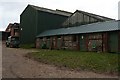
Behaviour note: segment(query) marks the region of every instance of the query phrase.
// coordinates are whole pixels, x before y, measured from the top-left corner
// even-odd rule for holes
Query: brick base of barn
[[[96,33],[86,34],[74,35],[58,36],[45,37],[41,38],[37,38],[36,41],[36,48],[43,48],[40,46],[44,46],[42,45],[46,46],[47,49],[61,49],[72,50],[87,51],[93,51],[106,52],[110,52],[111,50],[110,51],[109,38],[109,32],[106,32],[102,33]],[[119,53],[120,51],[120,32],[119,30],[118,41],[118,45],[119,43],[118,48]]]

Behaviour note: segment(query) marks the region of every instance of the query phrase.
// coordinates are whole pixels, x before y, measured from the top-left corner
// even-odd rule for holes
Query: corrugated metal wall
[[[119,38],[118,41],[119,45],[118,43],[118,50],[120,54],[120,31],[118,31],[118,35],[119,33],[118,38]]]
[[[46,12],[38,11],[34,9],[30,6],[28,6],[23,12],[20,17],[20,30],[22,27],[21,36],[21,43],[34,43],[35,39],[36,36],[42,32],[46,30],[60,28],[62,23],[63,22],[68,18],[67,16],[63,16],[55,14],[53,14]]]
[[[21,35],[21,38],[20,36],[21,42],[22,43],[24,44],[25,43],[30,43],[34,42],[35,38],[36,34],[35,36],[36,32],[36,9],[35,11],[32,7],[28,6],[25,10],[20,17],[20,25],[21,33],[20,31]]]
[[[102,21],[96,18],[94,18],[85,14],[78,12],[77,12],[75,13],[62,24],[64,28],[65,27],[70,27],[79,26],[85,24],[87,24],[95,22],[100,22]]]
[[[80,37],[80,51],[87,51],[86,44],[86,35],[80,35],[79,39]]]
[[[64,19],[68,19],[67,18],[66,16],[62,16],[58,15],[45,12],[39,11],[38,10],[37,17],[37,35],[46,30],[53,29],[60,28],[62,23],[66,20]]]
[[[109,42],[108,40],[109,46],[109,52],[118,52],[118,33],[116,32],[110,32],[109,35]]]
[[[61,49],[62,43],[62,42],[61,38],[57,38],[57,49]]]

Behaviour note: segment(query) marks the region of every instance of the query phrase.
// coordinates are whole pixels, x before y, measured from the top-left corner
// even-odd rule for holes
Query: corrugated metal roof
[[[31,6],[35,9],[41,11],[47,12],[60,15],[67,16],[69,16],[73,14],[70,12],[59,10],[58,9],[54,10],[45,8],[32,5],[29,6]]]
[[[101,22],[89,24],[75,27],[63,28],[51,30],[46,31],[38,35],[37,37],[51,36],[56,35],[60,35],[73,34],[88,33],[99,32],[112,31],[116,30],[120,30],[120,28],[118,28],[118,21],[114,21],[116,20],[112,21],[114,20],[111,21]]]

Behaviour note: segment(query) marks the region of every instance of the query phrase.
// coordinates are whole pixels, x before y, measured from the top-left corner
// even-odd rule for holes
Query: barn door
[[[47,43],[46,46],[49,50],[50,46],[50,39],[47,39]]]
[[[86,44],[85,46],[86,41],[85,36],[80,36],[80,51],[86,51]]]
[[[112,52],[117,52],[118,50],[118,36],[117,32],[111,32],[109,35],[109,51]]]

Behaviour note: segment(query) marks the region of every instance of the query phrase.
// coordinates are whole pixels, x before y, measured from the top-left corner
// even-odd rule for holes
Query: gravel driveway
[[[91,72],[83,71],[78,72],[76,71],[72,71],[65,69],[60,69],[52,65],[45,64],[29,59],[23,56],[27,53],[30,52],[35,52],[35,50],[29,50],[23,49],[17,48],[19,49],[13,48],[6,48],[3,44],[2,53],[2,58],[3,62],[2,69],[2,77],[5,78],[117,78],[117,76],[107,75],[103,74],[99,74]]]

